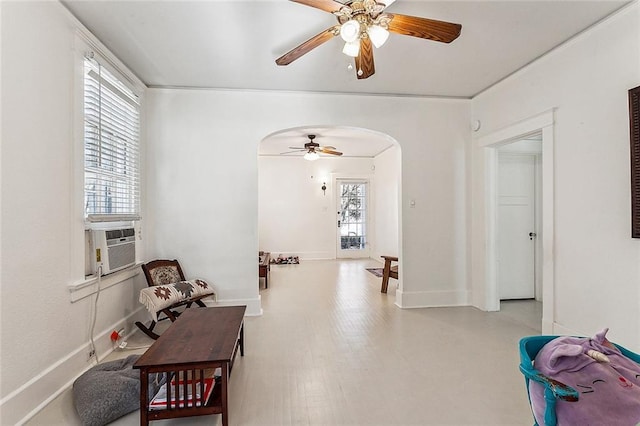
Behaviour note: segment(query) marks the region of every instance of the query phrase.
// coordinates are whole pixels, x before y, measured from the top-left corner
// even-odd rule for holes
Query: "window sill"
[[[73,303],[97,293],[99,284],[101,291],[132,278],[140,273],[139,267],[143,262],[137,262],[137,263],[125,269],[103,277],[99,280],[97,276],[90,276],[80,281],[68,285],[68,289],[70,293],[70,300]]]

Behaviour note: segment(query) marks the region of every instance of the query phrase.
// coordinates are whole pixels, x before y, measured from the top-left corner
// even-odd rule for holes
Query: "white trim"
[[[174,85],[149,85],[148,88],[155,90],[174,90],[197,91],[241,92],[242,93],[269,93],[301,95],[312,95],[345,96],[352,97],[356,96],[363,97],[403,98],[411,98],[450,102],[469,102],[473,98],[470,96],[449,96],[422,94],[387,93],[375,92],[346,92],[324,91],[302,90],[286,90],[270,89],[248,88],[212,87],[196,86]]]
[[[542,132],[542,240],[542,278],[543,288],[542,292],[543,308],[542,333],[550,333],[554,320],[555,293],[554,212],[554,110],[552,109],[476,139],[479,146],[484,148],[485,180],[485,234],[486,238],[484,294],[485,294],[484,309],[488,311],[498,311],[500,304],[497,285],[496,264],[496,204],[497,148],[512,141],[525,138],[532,134]]]
[[[70,13],[69,14],[76,24],[76,35],[84,43],[86,48],[92,51],[102,59],[104,65],[110,72],[114,73],[126,81],[126,85],[140,98],[138,102],[142,102],[142,95],[147,87],[141,79],[136,75],[101,43],[87,28]],[[86,51],[81,53],[83,57],[87,53]]]
[[[497,222],[496,208],[497,198],[496,190],[497,186],[497,180],[498,158],[497,149],[492,148],[490,149],[485,149],[485,202],[486,251],[485,284],[487,288],[484,293],[485,295],[485,309],[488,311],[500,311],[500,304],[497,286],[497,271],[495,266],[497,263],[497,240],[496,236]]]
[[[525,120],[520,121],[491,133],[487,135],[482,136],[477,139],[478,146],[483,147],[497,147],[513,141],[516,139],[525,139],[526,137],[538,132],[543,128],[554,124],[554,110],[551,109]]]
[[[396,291],[396,305],[403,309],[412,308],[448,307],[459,306],[469,306],[470,292],[466,290],[450,291],[431,291],[403,292],[399,287]]]
[[[549,328],[546,324],[553,324],[555,321],[555,204],[554,206],[555,196],[554,192],[555,184],[555,151],[554,128],[552,123],[542,129],[542,206],[542,281],[543,285],[542,296],[543,302],[542,333],[550,333],[554,331],[553,328]]]
[[[553,323],[549,329],[551,331],[542,333],[548,334],[557,335],[580,336],[589,336],[590,334],[580,331],[565,327],[561,324],[557,323]]]
[[[3,423],[20,425],[24,424],[60,395],[71,387],[76,379],[90,368],[95,365],[95,358],[88,360],[87,358],[91,345],[87,342],[73,350],[47,368],[36,374],[28,381],[0,400],[0,410],[3,416]],[[124,328],[128,324],[132,324],[137,320],[141,320],[147,316],[147,311],[140,307],[124,318],[106,328],[96,338],[97,351],[101,360],[110,354],[114,349],[110,339],[111,331]],[[128,336],[138,329],[131,327]],[[34,406],[37,401],[41,401],[38,405]]]
[[[300,261],[305,260],[310,260],[308,261],[317,260],[327,260],[334,259],[334,253],[330,251],[304,252],[291,252],[285,251],[271,250],[270,252],[272,260],[277,258],[280,254],[284,257],[297,256],[299,257]],[[278,266],[278,264],[274,264],[274,265]]]
[[[246,310],[245,315],[250,317],[255,316],[261,316],[263,312],[261,305],[261,297],[259,294],[257,298],[245,299],[221,299],[219,298],[214,302],[210,300],[206,300],[205,303],[208,306],[238,306],[245,305],[247,309]]]
[[[89,214],[87,218],[87,222],[91,224],[98,223],[107,223],[112,224],[116,223],[140,221],[142,217],[138,214],[133,214],[129,215],[125,214],[120,215],[118,214]]]

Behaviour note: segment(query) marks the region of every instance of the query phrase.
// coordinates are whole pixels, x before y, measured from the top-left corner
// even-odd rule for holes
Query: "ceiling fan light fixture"
[[[371,41],[376,48],[380,48],[387,40],[389,36],[389,31],[382,27],[378,25],[372,25],[367,28],[367,32]]]
[[[361,41],[357,40],[353,42],[346,42],[343,48],[343,53],[346,55],[353,57],[357,57],[359,53],[360,47],[360,42]]]
[[[359,39],[360,35],[360,23],[353,19],[346,21],[341,27],[340,30],[340,35],[343,40],[348,43],[352,43]]]
[[[315,151],[309,150],[308,152],[304,154],[304,159],[310,161],[314,161],[318,159],[319,157],[319,156]]]

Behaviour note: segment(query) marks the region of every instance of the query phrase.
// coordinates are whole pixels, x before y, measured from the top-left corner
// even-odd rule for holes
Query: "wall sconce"
[[[323,195],[326,195],[326,191],[327,187],[326,188],[326,183],[323,183],[323,184],[321,188],[323,192]]]

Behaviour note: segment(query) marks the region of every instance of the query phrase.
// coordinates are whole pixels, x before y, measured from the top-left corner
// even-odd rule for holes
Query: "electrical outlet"
[[[110,334],[110,338],[112,342],[112,343],[116,343],[120,340],[124,338],[125,334],[125,328],[120,328],[119,330],[115,330]]]
[[[95,358],[95,350],[90,350],[88,353],[88,360],[91,360],[94,356]]]

